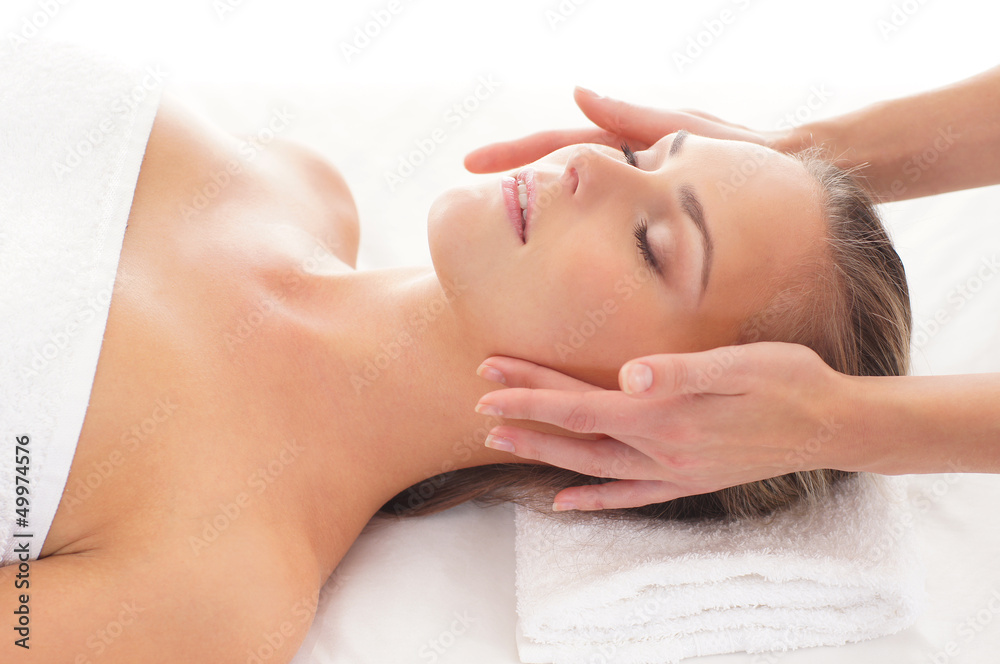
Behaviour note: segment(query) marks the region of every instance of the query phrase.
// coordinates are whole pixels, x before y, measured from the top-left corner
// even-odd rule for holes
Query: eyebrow
[[[702,277],[702,295],[704,294],[709,279],[714,251],[714,246],[711,235],[706,224],[703,207],[693,188],[688,185],[682,185],[679,191],[679,197],[682,208],[691,219],[703,237],[703,245],[704,251]],[[679,153],[685,140],[689,134],[686,130],[680,130],[671,143],[667,157],[671,157]]]

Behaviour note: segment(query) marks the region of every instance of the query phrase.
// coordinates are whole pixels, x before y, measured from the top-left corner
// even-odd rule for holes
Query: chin
[[[495,202],[489,199],[487,186],[482,185],[457,187],[447,190],[434,199],[428,212],[427,229],[429,250],[433,266],[440,280],[453,279],[473,284],[489,282],[488,276],[500,267],[501,254],[497,251],[495,234],[486,221]]]

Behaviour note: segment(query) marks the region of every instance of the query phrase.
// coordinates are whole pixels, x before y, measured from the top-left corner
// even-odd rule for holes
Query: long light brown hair
[[[818,184],[828,231],[822,259],[799,270],[803,275],[777,292],[759,312],[744,323],[739,332],[737,344],[761,341],[785,341],[809,346],[835,370],[852,375],[905,375],[908,371],[912,319],[904,268],[885,230],[871,197],[853,176],[823,159],[817,149],[795,155]],[[379,510],[381,516],[412,516],[432,514],[473,499],[485,505],[513,501],[538,509],[547,509],[554,494],[565,487],[610,481],[551,466],[510,463],[465,468],[432,477],[399,493]],[[655,519],[717,518],[768,515],[800,499],[815,499],[824,496],[835,483],[855,473],[837,470],[823,469],[792,473],[716,491],[625,510],[605,510],[606,515]]]

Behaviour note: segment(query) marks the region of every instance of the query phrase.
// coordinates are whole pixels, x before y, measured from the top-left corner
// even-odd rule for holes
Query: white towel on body
[[[0,564],[38,558],[60,502],[86,413],[103,338],[124,235],[142,159],[160,97],[161,75],[154,67],[131,67],[70,44],[51,44],[40,42],[6,44],[0,61],[0,297]]]
[[[841,481],[829,496],[811,507],[804,501],[768,519],[679,522],[657,522],[650,526],[583,513],[542,514],[518,505],[515,511],[516,535],[517,642],[521,661],[534,664],[602,661],[617,664],[661,664],[695,656],[746,651],[750,653],[849,643],[895,633],[915,622],[925,602],[925,570],[914,545],[912,513],[905,508],[906,478],[861,474]]]

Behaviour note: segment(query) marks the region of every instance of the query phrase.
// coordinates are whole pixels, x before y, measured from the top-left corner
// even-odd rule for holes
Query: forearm
[[[892,475],[915,473],[958,472],[1000,473],[1000,374],[974,374],[968,375],[912,377],[846,377],[851,387],[851,398],[843,400],[844,435],[844,470],[860,470]]]
[[[867,185],[882,201],[901,200],[1000,183],[1000,66],[976,76],[942,88],[907,97],[881,102],[841,116],[800,126],[776,141],[776,149],[793,152],[812,145],[824,146],[839,166],[846,167],[860,166]]]

